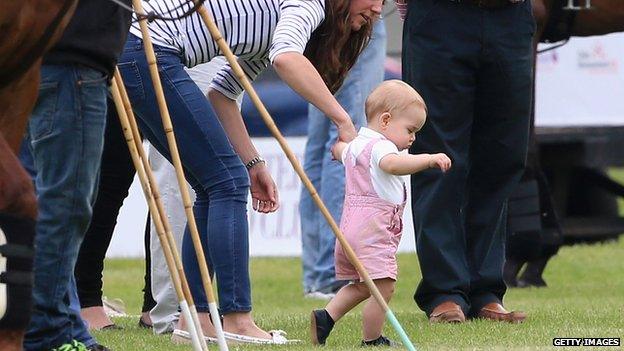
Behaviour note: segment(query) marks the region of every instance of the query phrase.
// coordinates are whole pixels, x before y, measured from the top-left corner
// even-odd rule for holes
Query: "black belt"
[[[453,2],[470,4],[481,8],[494,9],[503,8],[513,4],[520,3],[526,0],[452,0]]]

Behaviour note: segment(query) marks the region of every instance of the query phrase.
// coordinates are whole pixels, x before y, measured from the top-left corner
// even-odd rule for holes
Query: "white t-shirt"
[[[346,156],[348,151],[356,158],[359,156],[369,142],[373,139],[383,139],[375,144],[371,151],[371,158],[369,168],[374,189],[381,198],[395,204],[402,204],[404,200],[404,181],[402,177],[387,173],[380,168],[379,164],[382,158],[389,154],[399,154],[398,148],[381,134],[369,128],[363,127],[359,131],[357,137],[349,143],[349,147],[345,148],[341,157],[342,164],[345,163]]]

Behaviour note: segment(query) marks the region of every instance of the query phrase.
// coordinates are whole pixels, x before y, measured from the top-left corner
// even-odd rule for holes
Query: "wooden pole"
[[[133,139],[148,180],[149,186],[157,208],[158,219],[162,224],[165,236],[171,249],[171,253],[174,264],[180,278],[182,291],[188,303],[192,318],[186,323],[197,328],[197,332],[203,347],[207,348],[206,344],[194,301],[187,281],[182,262],[164,206],[162,202],[158,187],[149,163],[148,157],[144,154],[141,139],[135,117],[121,75],[117,68],[114,73],[114,80],[120,93],[124,109],[126,113]],[[154,222],[157,225],[156,219]]]
[[[166,261],[173,283],[176,294],[183,313],[190,320],[189,327],[190,332],[194,349],[199,351],[208,349],[201,342],[196,330],[196,326],[194,326],[189,306],[183,291],[181,280],[185,280],[184,276],[179,274],[180,270],[175,270],[176,262],[174,261],[172,252],[176,248],[172,248],[166,234],[162,221],[161,214],[156,203],[160,200],[154,196],[154,184],[150,184],[149,178],[146,173],[149,168],[144,168],[142,161],[142,147],[135,137],[130,125],[119,87],[124,84],[115,77],[112,81],[111,90],[121,124],[128,146],[132,160],[136,170],[153,219]]]
[[[371,294],[386,313],[387,316],[399,334],[403,334],[402,338],[404,342],[407,337],[403,329],[397,321],[385,300],[377,288],[364,267],[359,260],[321,199],[315,188],[305,173],[297,158],[278,128],[247,77],[240,66],[236,58],[211,17],[206,8],[202,5],[198,10],[212,37],[226,58],[239,81],[260,113],[262,118],[274,137],[278,142],[303,183],[311,195],[314,201],[329,224],[337,239],[340,243],[346,255],[351,263],[356,269],[369,289]],[[408,346],[408,350],[411,343],[410,341]]]
[[[216,334],[220,350],[224,351],[228,350],[223,331],[208,268],[206,262],[204,253],[192,208],[192,204],[185,177],[170,117],[160,79],[158,71],[156,59],[148,29],[146,19],[142,19],[139,23],[140,24],[146,56],[163,123],[163,127],[167,138],[170,153],[173,165],[175,169],[179,187],[181,194],[189,230],[197,258],[204,290],[206,294],[209,306],[211,318]],[[138,14],[145,14],[140,0],[133,0],[133,5]]]

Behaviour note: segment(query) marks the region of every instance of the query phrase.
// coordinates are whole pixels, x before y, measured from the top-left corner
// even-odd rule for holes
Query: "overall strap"
[[[350,150],[351,144],[347,152],[347,158],[345,159],[345,163],[347,182],[346,195],[367,196],[377,198],[379,197],[374,188],[370,171],[370,166],[372,151],[375,144],[385,139],[380,138],[371,140],[357,157],[354,157]]]

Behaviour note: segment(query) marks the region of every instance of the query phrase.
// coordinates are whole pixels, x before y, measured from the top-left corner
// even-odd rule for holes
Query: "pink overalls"
[[[397,205],[379,197],[374,189],[369,168],[373,146],[382,139],[376,139],[369,142],[355,160],[348,146],[344,164],[346,172],[345,188],[345,197],[340,227],[346,238],[372,279],[390,278],[396,280],[397,272],[396,252],[400,241],[402,230],[402,216],[406,201],[406,190],[404,185],[404,199],[402,204]],[[354,280],[361,281],[361,277],[347,258],[340,243],[336,240],[335,256],[336,280]]]

